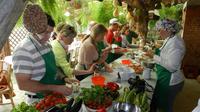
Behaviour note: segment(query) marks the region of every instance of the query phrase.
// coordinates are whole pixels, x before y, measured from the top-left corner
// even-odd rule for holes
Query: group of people
[[[24,10],[23,19],[23,23],[25,27],[29,32],[29,34],[15,49],[13,53],[13,67],[16,78],[20,89],[27,91],[26,94],[28,98],[28,102],[31,103],[40,98],[43,98],[45,94],[51,91],[55,91],[66,95],[70,95],[72,93],[72,89],[64,85],[68,83],[78,82],[90,75],[93,74],[97,64],[105,68],[105,71],[112,72],[112,68],[110,68],[106,61],[110,48],[99,48],[98,45],[102,43],[104,44],[104,37],[107,33],[107,28],[103,25],[97,23],[93,25],[89,34],[82,44],[80,50],[78,59],[78,63],[76,69],[71,67],[67,59],[66,58],[68,54],[68,47],[73,41],[77,34],[77,33],[74,27],[68,24],[64,23],[59,23],[55,28],[55,24],[51,16],[43,12],[40,6],[31,4],[28,4]],[[49,38],[50,38],[53,31],[56,33],[55,37],[53,41],[49,42]]]
[[[108,29],[103,25],[95,22],[91,23],[87,34],[82,41],[78,57],[78,63],[75,68],[71,68],[69,63],[66,58],[68,54],[68,47],[77,35],[77,32],[73,26],[65,23],[61,23],[56,26],[51,16],[43,12],[40,6],[32,4],[28,4],[24,10],[23,19],[23,23],[25,27],[30,33],[15,49],[13,53],[13,68],[19,88],[25,91],[28,99],[28,103],[32,103],[37,100],[44,97],[45,94],[53,91],[68,95],[72,94],[72,88],[65,86],[65,83],[69,83],[78,82],[90,75],[93,74],[97,66],[104,67],[107,72],[112,72],[113,70],[108,64],[122,55],[123,47],[138,48],[138,45],[132,45],[132,37],[137,39],[137,35],[134,32],[130,30],[128,25],[120,25],[119,21],[115,18],[109,20],[110,26]],[[157,49],[154,56],[153,56],[156,64],[157,82],[151,105],[151,111],[154,112],[158,109],[164,112],[172,112],[173,103],[176,95],[181,89],[183,85],[183,75],[181,71],[181,62],[185,53],[185,48],[183,40],[177,34],[179,30],[178,24],[170,20],[163,20],[158,22],[156,26],[159,33],[164,42],[161,48]],[[55,39],[49,43],[49,39],[53,30],[56,34]],[[119,49],[112,49],[113,44],[117,45]]]

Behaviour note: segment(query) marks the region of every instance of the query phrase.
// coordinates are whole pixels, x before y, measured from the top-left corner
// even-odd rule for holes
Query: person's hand
[[[114,38],[117,38],[120,34],[120,32],[119,31],[115,31],[114,34]]]
[[[128,52],[128,49],[126,48],[121,48],[121,52]]]
[[[105,67],[105,71],[111,73],[113,72],[113,69],[110,67]]]
[[[115,53],[121,53],[124,54],[122,53],[127,52],[127,49],[126,48],[119,47],[115,49]]]
[[[107,53],[111,52],[112,48],[113,47],[110,46],[106,47],[106,48],[102,50],[102,52]]]
[[[53,87],[54,90],[52,91],[59,92],[60,93],[68,96],[72,94],[72,88],[70,88],[65,85],[57,85],[54,89]]]
[[[71,84],[77,82],[75,83],[80,83],[80,81],[76,79],[70,78],[66,78],[64,79],[66,83]]]
[[[163,44],[163,40],[156,40],[154,44],[155,48],[160,48],[162,45]]]
[[[109,49],[107,50],[103,50],[100,58],[98,61],[98,64],[100,64],[104,62],[107,58],[108,56],[109,51],[110,53]]]
[[[103,53],[102,51],[101,60],[104,61],[107,59],[108,55],[109,52],[105,51]]]
[[[110,66],[106,65],[105,67],[105,71],[110,73],[114,71],[113,70]]]
[[[153,58],[154,54],[155,53],[151,50],[150,50],[146,52],[145,55],[151,58]]]
[[[95,64],[92,64],[88,71],[89,73],[93,73],[96,68],[97,63],[93,63]]]

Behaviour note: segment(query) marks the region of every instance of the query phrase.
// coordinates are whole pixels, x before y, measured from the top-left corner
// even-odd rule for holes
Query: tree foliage
[[[113,12],[114,8],[112,4],[112,1],[114,0],[105,0],[102,2],[100,2],[96,0],[72,0],[76,3],[81,4],[81,8],[80,9],[76,9],[76,8],[72,2],[72,1],[61,0],[29,0],[32,2],[40,5],[45,12],[52,16],[56,24],[57,24],[60,22],[65,22],[70,24],[76,27],[79,31],[83,31],[87,26],[90,21],[97,21],[95,22],[101,23],[107,26],[108,26],[109,21],[112,17],[113,19]],[[119,10],[120,14],[118,17],[121,23],[125,23],[126,21],[125,17],[126,13],[127,12],[123,10],[122,7],[119,7]],[[65,16],[66,11],[67,11],[71,14],[69,16]],[[20,26],[21,22],[21,18],[18,23],[19,27]]]

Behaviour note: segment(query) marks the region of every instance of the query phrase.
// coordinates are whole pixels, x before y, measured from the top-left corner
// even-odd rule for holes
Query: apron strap
[[[37,46],[33,40],[29,37],[29,38],[35,47],[37,51],[38,51],[41,56],[42,56],[42,54]]]
[[[169,37],[160,49],[160,51],[164,48],[168,41],[169,41],[170,37]]]

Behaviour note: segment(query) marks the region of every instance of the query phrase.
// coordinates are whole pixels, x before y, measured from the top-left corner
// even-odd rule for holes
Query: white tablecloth
[[[200,97],[199,99],[197,107],[191,112],[200,112]]]
[[[111,65],[112,67],[112,64],[115,64],[113,63],[117,64],[114,68],[112,73],[110,73],[103,71],[100,73],[106,78],[106,82],[116,82],[117,80],[117,72],[122,69],[125,70],[120,72],[131,73],[132,73],[132,74],[134,78],[136,74],[129,68],[121,64],[121,60],[124,59],[129,59],[131,58],[127,58],[124,56],[120,58],[113,62]],[[91,77],[93,76],[90,76],[86,78],[80,82],[81,87],[90,88],[92,84]],[[151,78],[145,81],[149,84],[155,88],[156,82],[156,77],[155,72],[152,71],[151,74]],[[129,87],[129,85],[127,81],[127,80],[125,81],[121,81],[120,85],[122,86],[120,90],[121,93],[124,87]],[[153,93],[149,93],[148,96],[150,98],[152,98]],[[84,106],[83,105],[82,112],[87,112]],[[112,112],[112,108],[111,108],[109,112]],[[142,78],[142,75],[140,75],[140,78]]]

